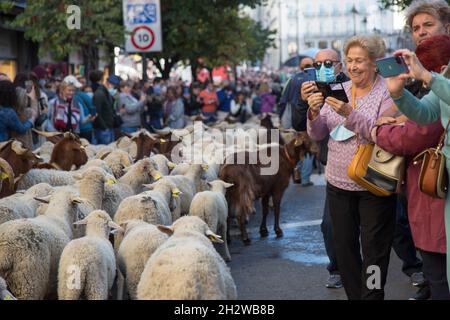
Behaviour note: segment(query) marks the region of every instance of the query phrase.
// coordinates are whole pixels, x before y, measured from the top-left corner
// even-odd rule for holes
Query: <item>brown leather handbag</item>
[[[415,165],[421,164],[421,169],[418,181],[419,190],[428,195],[434,198],[438,198],[442,199],[446,198],[448,187],[448,176],[446,168],[446,158],[442,151],[447,131],[450,125],[450,119],[445,130],[441,136],[437,148],[428,148],[414,158],[413,163]]]

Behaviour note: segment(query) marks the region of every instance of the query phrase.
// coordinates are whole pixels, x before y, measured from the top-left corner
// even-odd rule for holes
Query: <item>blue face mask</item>
[[[114,88],[110,88],[109,90],[108,88],[108,93],[109,91],[110,95],[114,97],[116,95],[117,91],[118,90]]]
[[[323,62],[319,70],[316,70],[316,75],[317,81],[326,82],[331,82],[335,80],[335,70],[334,66],[327,68]]]
[[[342,124],[341,124],[336,127],[330,132],[330,136],[333,140],[338,141],[345,141],[355,136],[356,134],[353,132],[349,130]]]

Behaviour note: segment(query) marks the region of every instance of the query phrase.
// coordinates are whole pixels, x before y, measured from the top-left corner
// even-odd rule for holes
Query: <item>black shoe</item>
[[[412,274],[410,278],[411,280],[412,285],[416,287],[423,287],[427,282],[427,281],[424,276],[423,272],[416,272]]]
[[[409,298],[409,300],[426,300],[430,299],[431,295],[431,292],[429,286],[425,286],[421,288],[420,288],[413,297]]]

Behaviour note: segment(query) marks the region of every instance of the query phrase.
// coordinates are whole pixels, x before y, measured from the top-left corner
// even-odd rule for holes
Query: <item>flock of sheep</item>
[[[227,228],[228,204],[225,196],[227,188],[234,186],[218,179],[221,164],[214,160],[218,150],[226,157],[228,148],[211,137],[202,125],[201,138],[192,125],[182,130],[172,131],[180,140],[180,149],[185,159],[176,165],[163,154],[152,154],[138,161],[134,160],[137,152],[133,137],[125,137],[107,146],[96,146],[80,139],[89,161],[76,170],[31,169],[17,181],[15,194],[0,200],[0,299],[180,299],[237,299],[236,287],[226,262],[232,260],[228,249]],[[46,163],[50,161],[53,143],[47,142],[36,152]],[[203,151],[203,164],[188,162],[187,155]],[[238,136],[252,128],[262,128],[255,121],[240,127],[234,134]],[[260,148],[257,139],[250,137],[248,141]],[[237,147],[245,150],[248,146]],[[202,143],[196,146],[200,138]]]

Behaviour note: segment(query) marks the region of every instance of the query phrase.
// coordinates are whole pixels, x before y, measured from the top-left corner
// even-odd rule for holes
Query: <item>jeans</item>
[[[403,261],[402,272],[410,277],[413,273],[422,271],[422,261],[418,258],[414,242],[412,236],[407,214],[407,204],[406,197],[402,195],[397,195],[396,214],[396,223],[393,244],[393,248],[398,257]]]
[[[330,262],[327,266],[327,269],[330,274],[331,275],[335,274],[339,274],[335,249],[334,247],[333,232],[333,228],[329,208],[328,197],[326,196],[325,200],[325,204],[324,208],[322,221],[321,226],[321,230],[323,235],[325,247],[326,252]]]
[[[302,185],[304,185],[308,183],[310,183],[310,178],[313,171],[313,169],[314,155],[307,153],[305,156],[304,160],[300,160],[297,164],[297,167],[300,173],[301,173]]]
[[[122,133],[127,133],[131,134],[138,131],[139,129],[139,127],[121,127],[120,129]]]
[[[204,122],[206,124],[211,123],[216,121],[215,113],[213,112],[202,112],[203,116],[207,118]]]
[[[114,140],[114,134],[113,129],[108,129],[106,130],[95,130],[95,134],[97,142],[97,144],[107,145],[108,144],[112,143]]]

